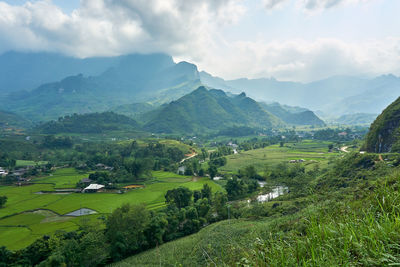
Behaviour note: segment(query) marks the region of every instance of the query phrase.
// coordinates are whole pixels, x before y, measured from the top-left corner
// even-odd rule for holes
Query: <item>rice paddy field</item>
[[[328,164],[329,160],[334,158],[344,152],[329,152],[328,145],[333,143],[330,142],[306,140],[298,143],[285,143],[283,147],[278,144],[258,149],[246,151],[241,151],[237,154],[227,156],[227,164],[218,170],[225,173],[231,173],[236,172],[240,169],[244,168],[249,165],[254,165],[260,173],[264,170],[266,165],[269,167],[273,167],[282,162],[288,162],[291,160],[305,160],[302,164],[306,164],[306,168],[312,168],[316,163],[322,168]]]
[[[165,206],[165,193],[169,190],[181,186],[194,190],[202,188],[205,183],[209,184],[214,192],[223,189],[212,181],[206,178],[194,178],[187,176],[180,176],[174,173],[166,172],[154,172],[152,180],[142,188],[134,189],[122,194],[112,193],[79,193],[61,194],[51,193],[39,194],[38,192],[49,192],[59,189],[74,188],[77,182],[89,175],[70,168],[56,170],[51,176],[34,179],[32,185],[18,186],[0,186],[0,194],[9,197],[5,207],[0,210],[0,246],[5,246],[9,249],[16,250],[25,247],[41,236],[51,234],[58,230],[64,230],[69,231],[78,229],[83,222],[88,220],[96,220],[106,214],[125,203],[138,204],[145,204],[148,209],[155,209]],[[96,211],[98,214],[78,217],[64,215],[82,208],[86,208]]]

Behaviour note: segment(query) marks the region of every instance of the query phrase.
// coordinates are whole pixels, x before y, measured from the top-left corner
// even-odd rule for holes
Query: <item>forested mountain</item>
[[[105,112],[103,113],[79,114],[75,114],[68,116],[61,117],[56,121],[50,121],[36,127],[34,130],[40,133],[48,134],[71,133],[101,133],[109,131],[130,130],[141,130],[137,122],[129,117],[111,112]]]
[[[399,98],[388,106],[376,119],[371,126],[365,140],[364,149],[369,152],[379,153],[388,152],[400,152],[400,98]]]
[[[118,63],[97,76],[76,75],[68,77],[58,82],[45,84],[29,92],[23,91],[11,94],[4,101],[4,108],[22,115],[33,120],[46,120],[55,119],[66,114],[96,112],[108,110],[113,107],[136,102],[151,101],[157,103],[169,102],[180,97],[198,87],[200,83],[196,65],[183,62],[175,64],[170,56],[162,54],[140,55],[136,54],[119,58]]]
[[[380,113],[383,109],[400,95],[400,78],[393,75],[384,75],[371,79],[361,78],[346,76],[335,76],[322,80],[308,83],[304,83],[281,81],[271,78],[249,79],[245,78],[233,80],[224,80],[218,77],[214,77],[205,72],[200,72],[201,82],[211,87],[229,90],[236,93],[244,91],[251,97],[263,101],[275,101],[289,105],[298,105],[313,110],[319,110],[328,115],[333,115],[340,116],[345,114],[360,113]]]
[[[293,107],[282,105],[278,103],[267,104],[265,103],[260,103],[263,108],[267,111],[279,118],[285,122],[292,125],[312,125],[323,126],[326,124],[322,120],[315,115],[312,111],[297,107]]]
[[[208,90],[202,86],[193,92],[154,111],[148,113],[143,116],[143,120],[148,121],[144,127],[147,131],[170,133],[178,132],[191,133],[220,130],[227,127],[235,125],[243,125],[257,127],[276,127],[284,124],[281,120],[265,110],[255,101],[247,96],[243,93],[234,97],[230,97],[223,91],[214,89]]]
[[[156,107],[158,106],[147,103],[134,103],[130,104],[127,104],[118,106],[111,109],[113,112],[131,117],[137,117],[145,113],[155,109],[158,108]]]

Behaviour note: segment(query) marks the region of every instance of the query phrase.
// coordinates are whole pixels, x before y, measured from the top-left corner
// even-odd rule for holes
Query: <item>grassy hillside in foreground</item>
[[[400,213],[400,173],[394,169],[389,169],[385,163],[379,162],[374,163],[375,155],[361,155],[353,154],[340,161],[329,171],[311,183],[310,189],[314,193],[302,198],[293,198],[290,193],[271,203],[254,205],[248,208],[248,219],[228,220],[207,227],[195,234],[166,244],[129,258],[111,266],[260,266],[386,266],[397,265],[400,259],[398,241],[400,237],[400,230],[398,222]],[[365,175],[363,179],[358,178],[361,174]]]

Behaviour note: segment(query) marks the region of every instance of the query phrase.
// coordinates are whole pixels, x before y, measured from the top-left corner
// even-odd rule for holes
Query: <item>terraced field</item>
[[[53,191],[57,188],[73,188],[79,180],[88,176],[88,173],[80,173],[71,168],[57,170],[52,176],[34,179],[34,184],[25,186],[0,186],[0,195],[5,195],[9,198],[6,206],[0,210],[0,246],[4,245],[11,249],[21,249],[43,235],[53,233],[57,230],[74,230],[78,228],[83,218],[95,219],[110,212],[124,203],[138,204],[143,202],[150,210],[165,206],[165,196],[166,191],[180,186],[184,186],[192,190],[199,189],[206,183],[210,185],[214,191],[223,190],[220,186],[206,178],[197,179],[187,176],[181,176],[167,172],[154,172],[152,180],[142,188],[132,190],[122,194],[112,193],[98,193],[42,194],[37,193],[41,191]],[[99,214],[79,217],[65,216],[63,215],[81,208],[88,208],[97,211]]]
[[[282,162],[288,162],[291,160],[298,160],[302,159],[305,160],[304,164],[309,168],[318,163],[321,168],[327,165],[330,159],[338,156],[340,152],[328,152],[328,146],[332,142],[312,141],[304,141],[300,143],[286,143],[283,148],[278,145],[272,145],[264,148],[247,151],[241,151],[240,153],[227,156],[227,164],[219,169],[220,171],[228,173],[236,172],[236,171],[249,165],[254,165],[259,172],[263,171],[266,165],[273,167]]]

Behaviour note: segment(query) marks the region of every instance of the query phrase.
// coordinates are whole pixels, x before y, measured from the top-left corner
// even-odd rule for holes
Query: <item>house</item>
[[[347,132],[341,132],[337,134],[339,135],[338,136],[342,137],[346,137],[347,136]]]
[[[8,173],[6,170],[1,167],[0,168],[0,176],[6,176]]]
[[[183,175],[185,173],[186,167],[184,166],[180,166],[178,169],[177,173]]]
[[[82,192],[85,193],[93,193],[98,192],[104,188],[105,187],[104,185],[96,184],[90,184],[90,185],[83,189]]]
[[[113,167],[111,167],[101,163],[97,164],[96,163],[96,168],[100,169],[109,170],[109,171],[113,170]]]

